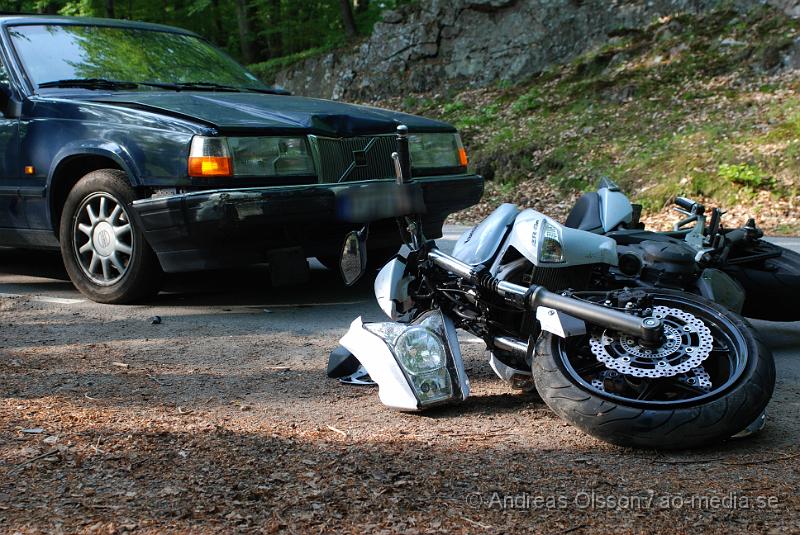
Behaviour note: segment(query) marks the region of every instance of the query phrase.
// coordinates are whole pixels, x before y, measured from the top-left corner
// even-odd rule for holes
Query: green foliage
[[[753,188],[761,188],[770,185],[771,180],[760,171],[757,167],[746,163],[741,164],[722,164],[719,166],[718,173],[721,178],[731,183],[737,184]]]
[[[511,109],[517,113],[523,113],[535,110],[542,106],[541,96],[542,97],[541,89],[535,86],[519,97],[517,99],[512,105]]]
[[[772,8],[755,6],[747,12],[723,10],[702,14],[678,14],[660,19],[647,28],[615,37],[567,64],[549,67],[544,73],[516,85],[475,94],[470,91],[448,94],[448,103],[439,107],[442,118],[455,123],[462,131],[473,161],[492,167],[498,192],[509,192],[523,180],[544,180],[568,190],[592,188],[601,174],[611,176],[650,211],[659,211],[677,195],[712,198],[726,206],[757,198],[767,189],[778,199],[797,195],[800,183],[800,81],[771,75],[775,70],[774,57],[786,53],[785,46],[800,35],[800,23]]]
[[[340,0],[184,0],[180,2],[165,2],[161,0],[112,1],[106,0],[0,0],[0,11],[31,13],[59,14],[69,16],[112,17],[178,26],[200,34],[241,61],[253,64],[252,70],[269,82],[276,71],[293,63],[347,44],[348,39],[343,27]],[[361,0],[364,9],[354,9],[354,18],[359,35],[368,36],[383,10],[395,8],[413,0]]]

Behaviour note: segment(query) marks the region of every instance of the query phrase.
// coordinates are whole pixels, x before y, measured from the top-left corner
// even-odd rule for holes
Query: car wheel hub
[[[95,251],[100,255],[104,257],[109,257],[114,253],[116,244],[116,239],[113,234],[113,230],[110,224],[104,221],[97,224],[92,235],[92,241]]]
[[[110,285],[116,283],[126,274],[134,250],[134,240],[129,218],[124,206],[109,193],[102,192],[87,196],[78,209],[73,230],[75,252],[79,265],[86,276],[98,285]]]

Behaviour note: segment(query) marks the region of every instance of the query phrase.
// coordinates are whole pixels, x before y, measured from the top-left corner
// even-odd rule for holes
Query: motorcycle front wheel
[[[658,290],[652,292],[654,315],[661,318],[665,325],[665,335],[660,346],[647,348],[626,335],[589,326],[590,332],[585,335],[564,339],[545,332],[538,340],[532,370],[537,391],[548,406],[563,419],[587,433],[604,441],[623,446],[662,449],[696,448],[723,441],[743,430],[763,412],[774,390],[775,372],[772,354],[742,317],[710,301],[681,292]]]

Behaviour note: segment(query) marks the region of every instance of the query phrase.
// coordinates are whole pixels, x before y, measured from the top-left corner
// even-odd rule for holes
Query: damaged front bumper
[[[134,201],[133,208],[147,241],[157,255],[163,269],[168,272],[212,269],[263,261],[270,250],[301,247],[309,257],[337,253],[344,233],[367,222],[377,222],[370,230],[370,246],[399,245],[399,237],[393,219],[401,214],[422,213],[425,233],[431,238],[441,237],[441,227],[447,215],[477,203],[483,193],[483,178],[477,175],[417,178],[412,184],[400,186],[389,180],[383,180],[335,184],[208,190]]]

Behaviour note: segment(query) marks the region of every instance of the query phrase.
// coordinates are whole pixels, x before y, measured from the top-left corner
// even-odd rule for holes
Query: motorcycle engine
[[[681,240],[658,241],[652,240],[647,240],[637,243],[618,247],[620,258],[620,270],[624,275],[637,277],[646,282],[660,286],[681,288],[696,278],[699,272],[695,257],[696,250]]]

